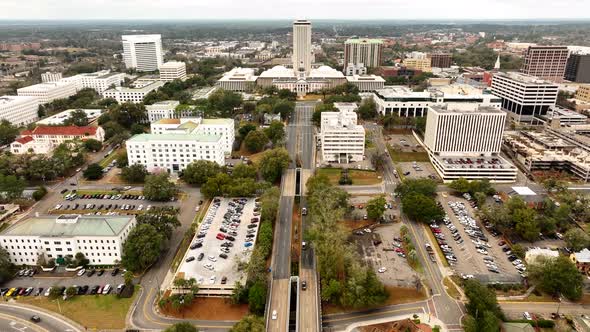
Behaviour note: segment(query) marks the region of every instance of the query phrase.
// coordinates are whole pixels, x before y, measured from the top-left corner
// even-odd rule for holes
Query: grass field
[[[94,295],[76,296],[66,301],[60,299],[58,304],[57,300],[50,300],[46,297],[41,296],[37,297],[23,297],[18,299],[18,302],[35,306],[55,312],[59,313],[75,321],[88,329],[124,329],[126,316],[129,309],[139,291],[139,286],[136,286],[134,296],[130,298],[119,298],[115,295]]]
[[[104,168],[105,167],[118,157],[119,153],[124,150],[121,148],[114,151],[107,156],[99,162],[99,165]]]
[[[349,176],[352,180],[354,185],[371,185],[380,183],[382,181],[378,173],[374,171],[365,170],[349,169]],[[331,184],[337,185],[340,178],[342,169],[338,168],[322,168],[318,170],[318,174],[322,175],[326,175],[329,179]]]
[[[421,162],[430,162],[428,155],[425,151],[415,152],[408,152],[402,151],[395,149],[388,144],[388,149],[392,159],[395,162],[414,162],[412,161]]]
[[[449,296],[453,297],[455,299],[461,299],[461,295],[454,283],[453,283],[449,277],[446,277],[443,279],[443,283]]]

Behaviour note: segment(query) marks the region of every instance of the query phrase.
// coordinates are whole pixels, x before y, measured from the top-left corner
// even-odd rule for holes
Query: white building
[[[347,68],[349,64],[357,65],[360,64],[369,68],[373,68],[381,66],[381,61],[383,46],[383,41],[380,39],[347,39],[344,44],[344,68]]]
[[[381,76],[371,75],[353,75],[351,76],[346,76],[347,82],[352,84],[359,88],[359,92],[371,92],[378,89],[383,89],[385,84],[385,80]]]
[[[77,93],[77,87],[75,82],[69,82],[61,80],[62,81],[55,82],[41,83],[18,89],[17,90],[17,94],[20,96],[30,96],[37,97],[39,104],[42,105],[51,102],[56,99],[60,99],[67,98]]]
[[[357,115],[355,111],[357,105],[353,103],[335,103],[334,106],[340,110],[337,112],[321,112],[321,130],[320,135],[322,151],[322,158],[324,162],[332,162],[345,163],[363,161],[365,141],[365,132],[363,127],[357,124]]]
[[[521,73],[511,72],[506,73],[500,72],[493,75],[491,88],[493,94],[501,98],[502,105],[502,109],[508,112],[512,119],[518,122],[532,122],[535,117],[541,116],[546,114],[551,106],[556,104],[558,93],[558,85],[554,83]]]
[[[428,108],[424,143],[434,168],[446,183],[462,177],[470,180],[479,179],[488,179],[492,182],[512,182],[516,180],[517,168],[500,156],[502,140],[506,117],[506,113],[496,108],[476,105],[469,110],[464,107],[456,108],[446,105],[438,105]]]
[[[383,115],[394,114],[403,117],[410,117],[425,116],[430,106],[441,104],[445,104],[454,109],[464,107],[470,110],[474,105],[489,106],[500,110],[501,99],[491,94],[475,93],[471,94],[459,93],[446,93],[436,88],[421,92],[415,92],[409,88],[404,86],[387,86],[382,89],[375,90],[373,94],[373,100],[377,103],[378,112]]]
[[[111,216],[61,215],[53,216],[35,217],[18,222],[0,234],[0,245],[9,252],[10,261],[17,265],[37,265],[40,256],[46,260],[69,257],[73,258],[79,252],[83,253],[92,265],[114,265],[121,261],[123,245],[130,232],[136,224],[135,216],[131,215]]]
[[[231,153],[235,137],[235,127],[233,119],[204,119],[200,117],[185,117],[187,118],[163,119],[151,124],[151,133],[157,135],[162,135],[177,134],[186,135],[191,134],[208,136],[206,135],[221,136],[222,138],[221,143],[223,151],[227,154]]]
[[[311,37],[311,22],[306,20],[296,20],[293,24],[293,53],[292,57],[293,69],[298,72],[304,72],[306,75],[310,73],[312,60]]]
[[[146,105],[147,112],[149,121],[151,123],[155,122],[161,119],[168,119],[177,118],[178,116],[176,111],[176,107],[180,105],[179,101],[172,100],[163,101],[157,102],[151,105]]]
[[[147,85],[140,88],[117,87],[104,91],[103,96],[105,98],[113,98],[119,103],[129,102],[134,103],[139,103],[143,102],[144,97],[150,92],[156,90],[165,84],[165,82],[159,81],[155,81]]]
[[[49,152],[59,145],[68,141],[78,140],[82,141],[90,139],[94,139],[103,142],[105,134],[104,130],[100,127],[90,126],[38,126],[31,131],[27,130],[21,132],[19,139],[11,144],[11,152],[15,154],[22,154],[31,152],[38,154],[44,154]]]
[[[52,126],[57,125],[63,125],[64,121],[70,118],[71,114],[75,111],[80,110],[84,111],[87,117],[89,122],[96,120],[104,111],[101,109],[70,109],[66,110],[36,122],[37,125],[48,125]]]
[[[347,76],[362,75],[366,75],[367,73],[367,68],[361,63],[357,64],[349,63],[345,68],[344,66],[345,75]]]
[[[7,120],[12,124],[18,126],[23,126],[38,120],[38,111],[39,105],[37,97],[23,96],[0,96],[0,120]]]
[[[187,77],[186,72],[186,65],[184,62],[174,61],[170,61],[165,63],[160,66],[160,80],[167,82],[168,81],[172,81],[176,79],[184,80]]]
[[[207,160],[215,162],[222,166],[225,164],[222,135],[201,135],[190,133],[192,134],[142,134],[134,136],[126,142],[127,153],[130,165],[135,164],[141,164],[145,165],[148,171],[153,172],[163,170],[174,173],[181,171],[187,167],[191,162],[199,160]]]
[[[229,71],[224,74],[217,82],[217,86],[225,90],[236,91],[249,91],[255,86],[257,78],[255,75],[255,68],[247,68],[235,67]]]
[[[553,121],[557,121],[561,126],[572,125],[574,126],[579,125],[586,125],[587,123],[588,117],[575,111],[571,110],[556,105],[550,107],[546,115],[540,117],[550,123]]]
[[[110,70],[105,70],[92,73],[84,73],[76,75],[71,77],[63,78],[62,81],[68,81],[75,82],[78,90],[85,88],[89,88],[94,90],[98,93],[101,94],[108,89],[113,86],[121,86],[122,82],[124,82],[125,74],[123,73],[111,73]]]
[[[142,71],[146,72],[155,71],[159,69],[163,62],[161,35],[157,34],[151,35],[122,35],[123,52],[124,50],[123,57],[126,67],[127,68],[134,68],[138,71]]]
[[[41,78],[43,83],[54,82],[60,81],[62,78],[62,74],[60,73],[46,72],[41,74]]]

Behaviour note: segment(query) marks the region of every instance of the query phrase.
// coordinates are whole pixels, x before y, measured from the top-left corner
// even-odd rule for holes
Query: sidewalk
[[[393,316],[385,318],[365,321],[357,323],[353,323],[345,328],[344,332],[357,332],[359,327],[396,321],[406,319],[413,319],[413,314],[407,314],[403,315]],[[431,315],[423,313],[417,313],[421,323],[429,325],[433,327],[437,325],[440,327],[440,332],[447,332],[448,330],[446,326],[442,321],[435,317]]]

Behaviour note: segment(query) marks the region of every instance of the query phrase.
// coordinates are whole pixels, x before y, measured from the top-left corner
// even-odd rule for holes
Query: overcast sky
[[[192,19],[292,19],[297,18],[322,19],[390,19],[394,20],[407,19],[489,19],[590,18],[590,0],[417,0],[229,0],[0,0],[0,19]]]

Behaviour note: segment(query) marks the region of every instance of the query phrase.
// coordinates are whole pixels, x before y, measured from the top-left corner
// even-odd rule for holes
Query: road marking
[[[0,318],[3,318],[10,321],[9,325],[10,325],[12,329],[19,331],[25,331],[29,328],[36,331],[45,332],[43,331],[47,332],[49,331],[39,326],[33,325],[31,324],[27,321],[19,317],[14,316],[8,314],[0,313]],[[17,327],[18,323],[24,325],[21,327]]]
[[[410,308],[398,309],[390,310],[372,313],[355,315],[356,316],[349,316],[341,318],[328,319],[324,319],[323,322],[325,323],[329,323],[339,321],[352,320],[356,319],[360,317],[365,317],[382,315],[387,314],[404,311],[417,311],[422,310],[422,312],[425,312],[424,307],[408,307]]]

